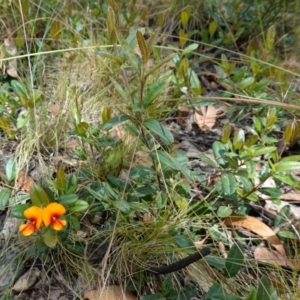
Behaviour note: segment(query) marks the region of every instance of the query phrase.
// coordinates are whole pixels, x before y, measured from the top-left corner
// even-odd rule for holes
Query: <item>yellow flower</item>
[[[24,236],[28,236],[32,234],[36,229],[39,230],[42,223],[43,222],[46,227],[52,225],[53,229],[57,230],[57,231],[61,230],[63,226],[64,226],[68,223],[64,220],[59,219],[64,213],[65,215],[66,210],[64,206],[56,202],[51,202],[53,203],[48,204],[46,208],[42,208],[35,206],[30,207],[24,211],[24,215],[31,223],[22,224],[19,229],[19,230]]]
[[[44,208],[42,213],[42,217],[44,224],[46,227],[50,225],[52,225],[53,229],[57,230],[61,230],[63,226],[65,226],[67,222],[58,218],[64,214],[65,214],[66,210],[63,205],[60,204],[55,202],[53,202],[46,206],[46,208]]]
[[[24,215],[30,222],[31,223],[23,224],[20,226],[19,230],[24,236],[28,236],[32,234],[36,229],[39,230],[43,219],[42,216],[42,208],[36,206],[32,206],[24,211]]]

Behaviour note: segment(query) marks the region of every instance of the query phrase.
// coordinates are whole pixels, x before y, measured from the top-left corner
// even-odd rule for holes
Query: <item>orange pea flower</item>
[[[31,223],[23,224],[20,226],[19,230],[24,236],[28,236],[32,234],[36,229],[39,230],[43,219],[42,216],[42,208],[36,206],[32,206],[24,211],[24,215],[30,222]]]
[[[68,223],[64,220],[59,219],[64,213],[65,215],[66,210],[63,205],[53,202],[49,204],[45,208],[41,208],[37,206],[33,206],[29,208],[24,211],[24,215],[31,223],[22,224],[19,229],[19,230],[24,236],[28,236],[32,234],[36,229],[39,230],[41,226],[42,221],[46,227],[52,225],[53,229],[57,230],[57,231],[61,230],[63,226],[64,226]]]
[[[64,214],[65,214],[66,210],[63,205],[60,204],[55,202],[51,202],[53,203],[48,204],[46,208],[43,209],[42,213],[42,217],[44,224],[46,227],[50,225],[52,225],[53,229],[57,230],[58,231],[62,229],[62,227],[66,225],[66,220],[62,220],[58,218]]]

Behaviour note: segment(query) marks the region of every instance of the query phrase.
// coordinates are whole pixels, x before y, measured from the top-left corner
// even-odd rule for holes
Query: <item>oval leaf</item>
[[[144,126],[152,133],[158,135],[164,144],[168,145],[174,142],[174,138],[171,132],[162,125],[161,123],[154,119],[148,119],[144,121]]]
[[[38,185],[34,183],[31,187],[30,190],[30,197],[33,205],[41,207],[41,206],[45,207],[50,202],[47,194],[43,188]]]

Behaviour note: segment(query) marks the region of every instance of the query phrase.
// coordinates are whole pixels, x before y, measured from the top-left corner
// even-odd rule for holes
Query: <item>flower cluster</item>
[[[24,211],[25,218],[31,222],[24,224],[20,226],[19,230],[24,236],[28,236],[32,234],[35,230],[39,230],[42,224],[43,223],[47,228],[50,224],[53,228],[53,229],[58,231],[62,229],[62,227],[66,225],[66,220],[59,219],[64,213],[65,215],[66,210],[63,205],[56,202],[49,203],[46,208],[42,208],[37,206],[33,206],[29,208]]]

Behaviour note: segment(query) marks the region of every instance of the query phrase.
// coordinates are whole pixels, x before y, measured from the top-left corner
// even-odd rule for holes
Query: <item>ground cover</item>
[[[0,7],[2,17],[0,63],[0,213],[1,246],[0,265],[0,294],[2,299],[253,299],[298,299],[300,291],[299,268],[299,167],[299,66],[297,59],[299,52],[299,27],[297,16],[299,5],[296,1],[224,1],[221,6],[217,1],[172,1],[163,2],[121,1],[53,1],[38,4],[34,1],[13,1]]]

